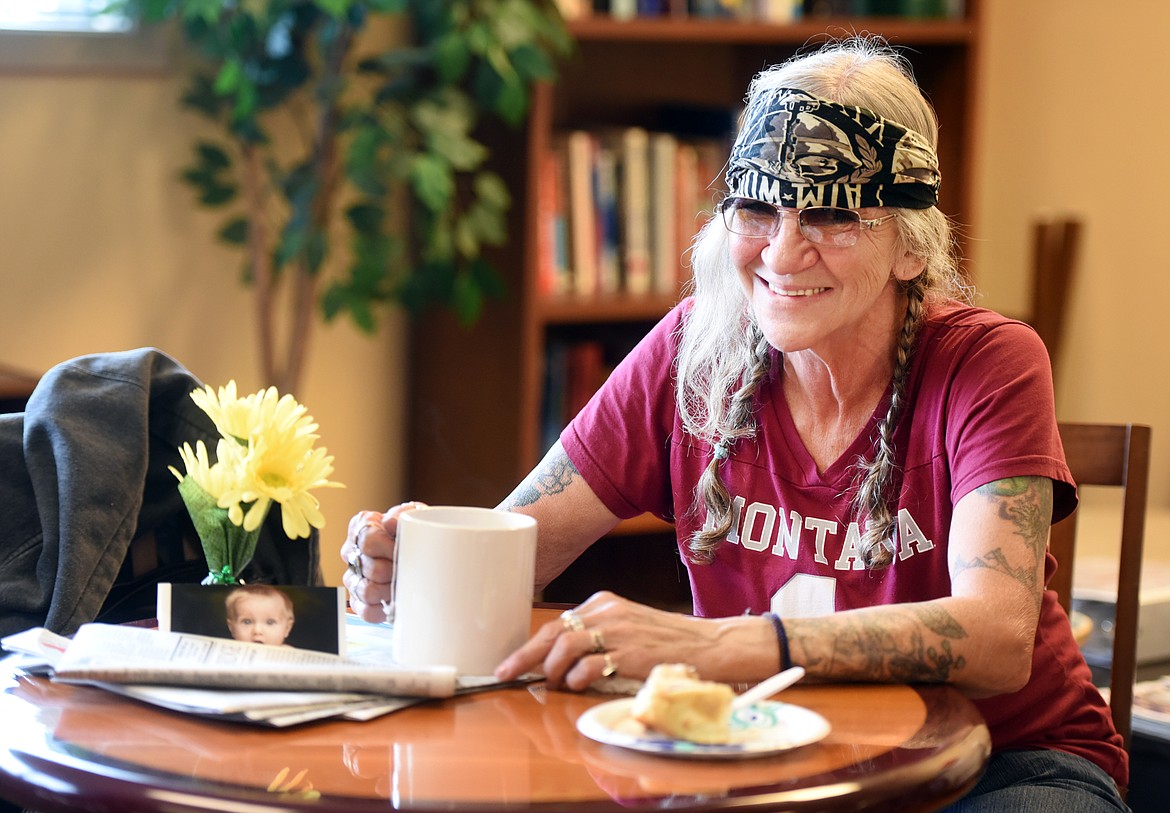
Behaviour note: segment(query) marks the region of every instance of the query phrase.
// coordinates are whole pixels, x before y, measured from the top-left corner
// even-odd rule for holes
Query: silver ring
[[[360,579],[364,579],[364,576],[361,551],[355,546],[354,552],[348,561],[349,569],[352,572]]]
[[[583,631],[585,627],[584,623],[573,609],[563,611],[560,617],[561,622],[564,630],[570,632]]]
[[[600,629],[595,628],[590,630],[592,645],[591,653],[600,654],[605,652],[606,648],[603,635]]]
[[[602,677],[607,678],[614,677],[617,673],[617,667],[609,653],[605,652],[603,655],[604,665],[601,674]]]

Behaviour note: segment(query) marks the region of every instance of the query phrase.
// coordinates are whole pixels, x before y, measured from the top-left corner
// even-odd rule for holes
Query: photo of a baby
[[[299,648],[344,655],[344,588],[261,584],[207,585],[175,583],[158,585],[158,623],[161,630],[232,639],[243,642]]]
[[[268,585],[257,584],[253,585],[242,585],[231,590],[225,600],[227,627],[232,637],[236,640],[272,645],[284,645],[295,622],[294,604],[286,593],[275,587]]]

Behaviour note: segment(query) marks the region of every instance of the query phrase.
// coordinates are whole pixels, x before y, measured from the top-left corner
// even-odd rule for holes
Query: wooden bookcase
[[[481,323],[467,330],[445,314],[434,314],[414,324],[410,391],[409,496],[427,501],[495,505],[544,453],[541,426],[547,345],[555,337],[623,338],[643,333],[677,301],[675,296],[546,296],[537,288],[539,229],[542,215],[538,187],[540,157],[551,150],[554,134],[572,129],[638,125],[651,129],[660,128],[663,109],[677,106],[736,109],[752,76],[762,67],[782,60],[824,36],[871,32],[902,48],[941,120],[942,209],[967,228],[971,226],[974,105],[979,46],[978,1],[967,0],[962,20],[937,20],[820,18],[779,25],[712,20],[647,19],[618,22],[599,16],[569,23],[578,46],[556,82],[537,88],[525,133],[501,133],[494,145],[497,167],[508,179],[514,195],[511,246],[493,259],[504,272],[509,290],[505,300],[491,303]],[[618,532],[649,535],[670,529],[646,519],[623,523]]]

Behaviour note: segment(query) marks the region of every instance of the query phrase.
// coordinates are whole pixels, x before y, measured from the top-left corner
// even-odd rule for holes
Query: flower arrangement
[[[192,391],[191,398],[213,421],[220,434],[213,463],[203,441],[197,441],[194,450],[188,442],[178,449],[187,473],[169,468],[179,481],[178,488],[199,536],[210,570],[203,584],[234,584],[254,554],[261,527],[273,503],[280,504],[283,530],[289,538],[309,537],[312,528],[322,528],[325,520],[311,489],[342,486],[327,479],[333,471],[333,459],[324,447],[315,447],[317,423],[291,395],[280,396],[275,386],[244,397],[238,397],[234,380],[217,391],[210,386]]]

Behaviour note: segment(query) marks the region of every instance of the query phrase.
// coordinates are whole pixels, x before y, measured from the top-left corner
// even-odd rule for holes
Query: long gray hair
[[[677,406],[686,431],[711,445],[715,453],[696,486],[695,503],[706,507],[707,525],[693,534],[688,547],[695,562],[711,561],[715,550],[730,532],[734,517],[732,499],[720,476],[720,465],[731,445],[756,433],[753,400],[761,385],[773,377],[773,352],[753,318],[736,270],[730,262],[728,233],[719,217],[712,218],[695,239],[692,256],[694,306],[681,329],[677,374]],[[898,249],[925,262],[922,274],[901,286],[907,301],[906,316],[898,336],[890,407],[877,426],[872,457],[858,459],[854,514],[865,527],[861,540],[864,559],[868,567],[880,567],[892,562],[891,547],[897,519],[891,508],[896,477],[893,435],[904,406],[905,393],[916,337],[929,303],[968,295],[960,274],[950,222],[939,209],[898,209]],[[799,56],[757,74],[749,89],[748,98],[783,87],[796,88],[839,103],[864,107],[923,136],[933,148],[937,148],[937,117],[917,86],[905,59],[878,38],[854,38],[833,42],[812,53]]]

